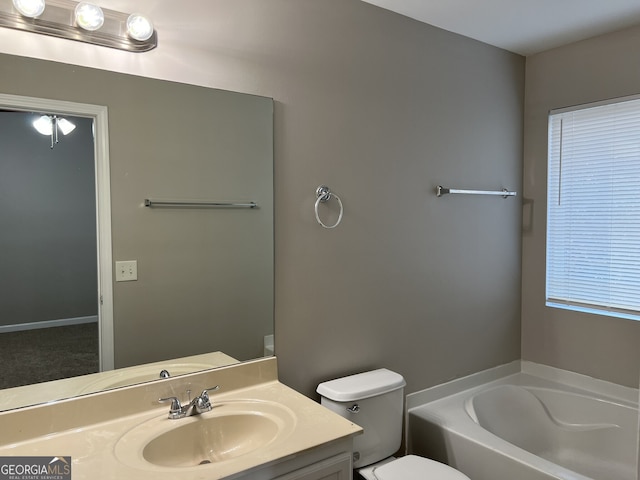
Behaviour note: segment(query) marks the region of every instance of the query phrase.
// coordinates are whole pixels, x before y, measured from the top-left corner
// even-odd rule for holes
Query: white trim
[[[0,326],[0,334],[16,332],[49,328],[55,327],[68,326],[92,323],[98,323],[98,318],[97,314],[92,316],[88,316],[62,319],[41,321],[18,324],[4,325]]]
[[[94,147],[95,151],[96,199],[97,208],[96,217],[97,230],[98,284],[98,302],[100,358],[100,371],[114,369],[113,306],[112,267],[110,182],[108,116],[107,106],[103,106],[47,99],[4,94],[0,94],[0,107],[21,111],[33,111],[62,114],[93,118],[94,122],[95,136]]]
[[[549,110],[549,116],[591,108],[629,101],[640,99],[640,95],[638,94],[631,95],[622,97],[617,97],[599,101],[589,103],[581,104]]]
[[[97,208],[97,227],[99,274],[98,282],[100,311],[102,312],[102,320],[100,324],[100,371],[113,370],[114,366],[113,288],[112,281],[112,252],[110,178],[108,121],[107,107],[101,107],[100,112],[96,115],[94,124],[95,130],[96,182]]]
[[[556,301],[546,300],[545,306],[549,307],[581,312],[596,315],[600,315],[636,321],[640,321],[640,314],[636,313],[634,314],[627,311],[618,310],[594,307],[590,307],[577,304],[565,303],[561,303]]]

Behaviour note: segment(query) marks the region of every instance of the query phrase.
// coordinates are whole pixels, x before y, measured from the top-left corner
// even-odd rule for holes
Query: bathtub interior
[[[493,480],[517,478],[521,480],[549,480],[553,479],[580,480],[637,480],[638,432],[638,389],[627,389],[622,396],[617,389],[611,395],[598,384],[592,391],[584,385],[562,383],[552,376],[547,377],[518,372],[475,384],[467,379],[461,379],[462,388],[456,390],[455,385],[438,386],[419,393],[415,399],[408,399],[406,441],[409,452],[428,457],[454,466],[474,480]]]
[[[516,385],[501,385],[476,394],[465,402],[466,410],[483,428],[502,439],[533,454],[591,478],[626,478],[635,466],[636,458],[636,433],[637,411],[629,406],[582,395],[550,389],[521,387]]]

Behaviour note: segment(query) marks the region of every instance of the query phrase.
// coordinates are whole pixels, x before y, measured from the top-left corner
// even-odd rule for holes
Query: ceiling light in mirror
[[[51,135],[53,132],[53,125],[52,118],[46,115],[43,115],[34,121],[33,124],[34,128],[42,135]]]
[[[13,0],[13,4],[16,9],[22,15],[31,18],[35,18],[39,16],[44,12],[45,8],[45,0]]]
[[[128,36],[139,41],[146,41],[153,35],[154,29],[152,22],[143,15],[134,13],[129,16],[126,23]]]
[[[32,123],[34,127],[41,135],[46,135],[51,137],[51,150],[58,142],[58,130],[65,136],[72,132],[77,127],[73,123],[63,118],[60,118],[55,115],[51,116],[47,115],[42,115]]]
[[[64,118],[59,118],[55,116],[42,115],[32,123],[34,127],[41,135],[51,135],[54,131],[54,126],[58,128],[61,131],[63,135],[67,135],[73,131],[76,127],[73,123]]]
[[[58,127],[63,134],[63,135],[67,135],[73,131],[76,127],[73,123],[64,118],[56,118],[56,123]]]
[[[104,13],[100,7],[86,2],[80,2],[75,9],[75,18],[77,25],[85,30],[92,31],[98,30],[104,23]]]

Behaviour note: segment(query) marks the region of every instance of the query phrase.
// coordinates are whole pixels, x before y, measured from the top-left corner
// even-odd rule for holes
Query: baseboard
[[[20,324],[4,325],[0,326],[0,334],[7,333],[30,330],[55,327],[67,326],[91,323],[98,323],[98,318],[97,314],[92,316],[88,316],[53,320],[34,322]]]

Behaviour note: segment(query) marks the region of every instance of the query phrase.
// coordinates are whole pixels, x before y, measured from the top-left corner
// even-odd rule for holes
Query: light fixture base
[[[107,9],[102,9],[104,16],[104,23],[100,29],[95,31],[87,31],[77,27],[75,23],[74,11],[78,3],[70,0],[47,0],[46,7],[43,13],[37,18],[29,18],[21,15],[13,5],[12,0],[0,0],[0,27],[4,27],[88,43],[101,46],[133,52],[144,52],[154,49],[157,45],[157,34],[154,30],[151,36],[146,40],[142,41],[133,39],[128,36],[126,24],[129,14]]]

